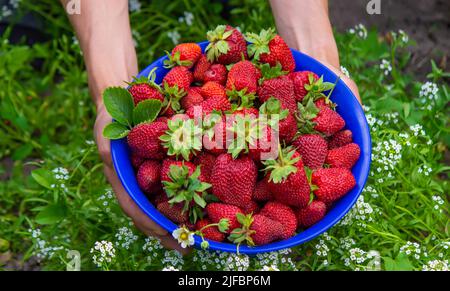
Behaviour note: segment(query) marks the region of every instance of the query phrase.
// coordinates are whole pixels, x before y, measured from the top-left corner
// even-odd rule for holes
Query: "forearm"
[[[125,81],[129,81],[137,72],[137,65],[136,54],[132,39],[131,30],[129,22],[128,7],[128,0],[81,0],[81,14],[77,15],[69,15],[70,20],[77,34],[84,57],[89,79],[89,85],[92,97],[98,109],[103,105],[101,95],[105,88],[111,86],[123,86]],[[69,0],[62,0],[64,6]]]
[[[286,41],[289,46],[297,49],[321,61],[327,62],[336,67],[339,67],[339,58],[337,48],[328,14],[328,0],[270,0],[271,5],[279,33]]]

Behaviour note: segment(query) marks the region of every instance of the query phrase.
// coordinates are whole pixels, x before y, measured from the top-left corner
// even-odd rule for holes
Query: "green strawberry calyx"
[[[286,71],[283,71],[281,65],[278,61],[276,65],[272,67],[269,63],[260,64],[259,67],[262,76],[259,80],[259,85],[260,85],[266,80],[274,79],[275,78],[286,75],[290,72]]]
[[[312,73],[308,75],[308,81],[309,83],[304,85],[304,87],[307,91],[308,92],[306,96],[305,97],[303,102],[307,102],[311,99],[312,101],[316,101],[320,99],[324,98],[327,105],[328,104],[333,105],[333,104],[329,98],[334,90],[335,87],[340,78],[338,77],[335,83],[325,82],[324,83],[323,76],[322,76],[317,80],[315,80],[313,75]],[[326,96],[324,93],[328,91],[329,92]]]
[[[226,93],[229,100],[236,108],[252,108],[254,105],[254,101],[256,98],[256,94],[254,93],[248,93],[247,87],[239,91],[235,89],[233,84],[233,89],[231,90],[227,90]]]
[[[167,51],[166,50],[166,54],[168,58],[167,60],[164,60],[164,68],[168,69],[172,68],[176,66],[184,66],[189,67],[192,65],[192,61],[188,60],[182,60],[180,59],[181,55],[180,51],[175,52],[173,55]]]
[[[229,50],[229,45],[227,39],[233,34],[233,30],[226,31],[226,25],[219,25],[213,30],[207,32],[207,39],[209,42],[208,46],[205,49],[208,61],[213,62],[217,60],[221,55],[226,54]]]
[[[246,215],[241,213],[237,213],[236,216],[237,220],[241,225],[241,227],[233,229],[231,232],[230,236],[228,238],[229,240],[237,245],[237,251],[239,254],[239,248],[242,243],[245,242],[250,246],[254,246],[255,245],[253,240],[252,235],[256,233],[256,231],[255,230],[251,230],[250,228],[254,220],[253,216],[252,214],[248,214]]]
[[[168,121],[168,130],[159,138],[162,142],[162,146],[168,150],[167,154],[170,156],[176,156],[177,158],[180,156],[188,162],[192,154],[197,154],[201,150],[202,146],[202,128],[195,124],[195,121],[192,119],[184,120],[179,118],[177,119]]]
[[[182,214],[189,210],[189,215],[191,223],[195,223],[199,217],[203,218],[203,213],[202,209],[206,206],[206,202],[202,195],[206,195],[206,191],[211,187],[211,184],[199,181],[200,171],[200,167],[197,167],[195,171],[189,176],[189,168],[183,164],[182,166],[171,165],[169,171],[168,175],[171,181],[163,181],[164,189],[169,199],[169,203],[172,204],[183,203]],[[192,206],[192,202],[194,202],[194,206]]]
[[[178,87],[178,85],[172,86],[170,86],[166,83],[164,83],[164,89],[163,91],[165,99],[164,98],[163,107],[164,109],[162,110],[161,115],[162,115],[167,112],[168,109],[171,108],[177,113],[181,113],[182,112],[182,108],[180,102],[180,100],[188,93],[183,89]]]
[[[272,28],[266,29],[268,30],[263,29],[259,34],[259,35],[255,33],[247,33],[245,36],[246,41],[250,43],[247,48],[248,48],[248,52],[249,56],[254,58],[255,60],[259,60],[261,54],[267,53],[266,54],[270,53],[269,44],[272,39],[276,36],[275,30]]]
[[[262,104],[259,110],[260,114],[262,115],[266,115],[269,119],[270,122],[276,123],[287,118],[289,114],[289,110],[287,109],[282,109],[281,102],[277,99],[273,97],[270,97],[266,102]],[[274,128],[275,124],[269,124]],[[278,116],[278,118],[272,118],[276,116]]]
[[[305,104],[301,103],[297,103],[298,111],[294,116],[297,122],[297,129],[298,127],[297,135],[312,133],[317,133],[314,129],[316,123],[312,121],[316,118],[320,110],[315,104],[313,98],[308,98],[308,100],[304,101]]]
[[[295,148],[289,147],[282,149],[280,144],[279,146],[279,153],[277,159],[270,160],[266,160],[262,162],[265,167],[264,170],[266,174],[270,174],[269,181],[277,184],[282,182],[286,180],[290,175],[296,173],[298,170],[296,164],[300,159],[300,157],[294,157],[295,152]]]
[[[132,86],[143,84],[147,84],[156,89],[160,92],[163,93],[161,86],[159,85],[155,82],[156,78],[156,70],[159,68],[157,67],[156,67],[152,69],[147,76],[135,77],[133,77],[133,81],[131,82],[124,82],[131,87]]]

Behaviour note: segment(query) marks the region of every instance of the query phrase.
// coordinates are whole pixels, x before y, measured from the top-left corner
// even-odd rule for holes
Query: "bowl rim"
[[[353,198],[341,211],[331,219],[327,219],[325,226],[321,223],[327,216],[320,222],[288,239],[264,245],[252,247],[245,246],[240,246],[239,253],[243,254],[254,255],[259,253],[270,252],[286,249],[305,243],[321,235],[340,221],[353,207],[360,196],[367,182],[368,176],[370,172],[372,145],[369,125],[365,116],[363,108],[349,87],[340,78],[337,83],[354,99],[353,103],[358,105],[354,112],[360,122],[364,122],[361,126],[365,134],[361,143],[365,145],[365,150],[361,149],[361,155],[360,160],[364,156],[363,164],[361,166],[361,173],[360,180],[362,178],[357,194]],[[114,168],[125,190],[142,211],[152,220],[170,233],[178,226],[159,212],[140,189],[135,193],[120,166],[122,154],[123,146],[127,147],[126,145],[125,138],[118,140],[111,140],[111,152]],[[235,244],[223,242],[217,242],[209,240],[209,251],[223,251],[237,253]],[[323,64],[317,60],[309,56],[294,49],[291,49],[293,53],[298,55],[319,67],[323,71],[335,79],[339,78],[336,74]],[[142,76],[144,72],[147,72],[161,64],[167,59],[167,55],[158,59],[141,71],[137,77]],[[200,236],[194,235],[195,247],[200,249],[201,240]],[[206,40],[198,43],[203,50],[208,43]],[[300,238],[298,236],[305,233],[307,234]]]

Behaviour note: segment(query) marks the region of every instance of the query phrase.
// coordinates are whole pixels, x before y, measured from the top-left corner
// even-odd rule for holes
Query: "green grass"
[[[8,31],[0,40],[0,158],[0,174],[9,178],[0,180],[0,252],[24,256],[23,260],[38,256],[42,270],[65,270],[68,249],[81,252],[81,269],[158,270],[172,266],[182,270],[223,269],[260,269],[272,266],[282,270],[363,270],[368,269],[399,270],[421,270],[425,268],[443,268],[450,258],[448,175],[450,167],[445,164],[444,157],[450,143],[448,120],[449,110],[448,74],[431,65],[428,80],[419,80],[404,71],[410,60],[409,45],[414,45],[413,39],[406,43],[399,34],[389,43],[379,37],[377,30],[369,31],[366,38],[350,33],[336,35],[342,62],[359,86],[372,132],[374,152],[372,170],[366,189],[354,209],[325,235],[289,251],[251,258],[242,256],[194,251],[191,255],[183,258],[161,248],[157,241],[146,238],[138,232],[120,210],[102,174],[102,166],[93,141],[92,130],[95,114],[87,89],[87,79],[79,48],[73,37],[73,33],[61,7],[53,0],[35,2],[21,1],[21,9],[39,14],[47,21],[46,28],[50,41],[32,46],[7,43]],[[208,5],[206,1],[152,1],[131,14],[141,68],[174,46],[167,32],[178,31],[181,41],[203,41],[205,31],[226,21],[221,17],[222,3]],[[274,26],[267,1],[247,0],[230,3],[244,3],[231,10],[229,23],[238,26],[244,31]],[[101,251],[97,250],[96,265],[90,251],[99,240],[111,242],[115,252],[111,262],[99,262]],[[193,25],[178,21],[186,11],[193,14]],[[426,81],[438,91],[419,94]],[[392,70],[386,73],[380,67],[382,60],[388,60]],[[0,270],[6,263],[0,259]]]

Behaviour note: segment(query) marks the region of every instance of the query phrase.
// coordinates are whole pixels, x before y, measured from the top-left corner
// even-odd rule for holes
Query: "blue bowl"
[[[293,247],[314,239],[337,223],[355,204],[365,185],[368,176],[371,160],[371,140],[369,128],[362,108],[354,95],[342,80],[339,80],[330,98],[338,105],[336,109],[346,122],[346,128],[352,130],[354,142],[358,144],[361,150],[361,156],[352,170],[356,180],[356,187],[342,198],[335,203],[333,207],[321,221],[291,238],[281,241],[265,245],[253,247],[241,246],[239,252],[246,254],[254,254],[266,252],[270,252]],[[138,185],[130,159],[130,152],[125,138],[120,140],[111,140],[112,159],[117,173],[125,189],[140,208],[154,221],[170,233],[177,228],[175,224],[158,211],[150,202]],[[323,75],[325,81],[334,83],[338,77],[324,65],[312,58],[296,50],[292,50],[296,63],[296,71],[310,70],[320,76]],[[156,74],[156,82],[160,83],[168,70],[163,67],[163,62],[168,57],[162,57],[142,71],[138,76],[147,76],[153,68],[157,67]],[[222,243],[210,241],[210,250],[236,252],[236,245],[229,243]],[[195,236],[195,247],[200,248],[201,240],[200,236]],[[203,51],[207,45],[207,42],[199,43]]]

